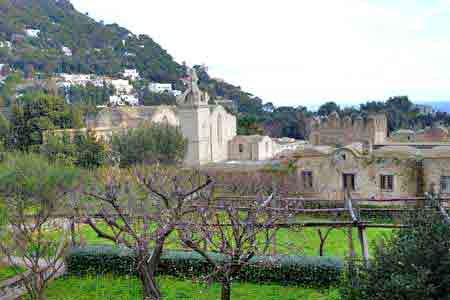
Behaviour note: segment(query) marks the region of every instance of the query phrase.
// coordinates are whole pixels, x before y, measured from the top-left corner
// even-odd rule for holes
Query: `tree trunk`
[[[222,281],[221,299],[222,300],[230,300],[231,298],[231,282],[229,278],[223,278]]]
[[[71,241],[71,246],[74,247],[75,247],[77,243],[76,242],[76,237],[75,222],[75,218],[73,217],[71,217],[70,222]]]
[[[324,244],[326,244],[322,241],[320,242],[319,251],[319,255],[320,257],[324,256]]]
[[[159,289],[156,283],[155,277],[153,273],[151,272],[149,267],[147,263],[142,263],[138,270],[139,277],[141,281],[142,287],[142,294],[143,300],[158,300],[162,299],[162,297]]]
[[[41,289],[37,291],[36,296],[36,300],[45,300],[45,292],[44,294],[45,288],[41,288]]]

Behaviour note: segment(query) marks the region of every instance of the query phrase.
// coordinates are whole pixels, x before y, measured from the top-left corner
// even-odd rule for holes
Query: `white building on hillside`
[[[131,85],[130,84],[128,80],[118,79],[112,79],[110,83],[112,84],[115,89],[117,94],[130,94],[133,90],[133,86]]]
[[[4,48],[8,48],[8,49],[12,48],[12,43],[9,41],[0,41],[0,47]]]
[[[39,36],[40,32],[40,30],[36,29],[26,29],[25,32],[28,37],[30,37],[35,38]]]
[[[138,98],[133,95],[112,95],[114,96],[110,96],[109,103],[113,106],[135,106],[139,105],[139,101]]]
[[[138,80],[140,79],[140,75],[138,71],[135,69],[125,69],[122,74],[124,78],[127,78],[134,81],[134,80]]]
[[[73,55],[72,50],[69,48],[65,46],[63,46],[62,45],[61,50],[64,54],[65,56],[69,56],[69,57]]]
[[[172,84],[168,83],[161,83],[151,82],[149,85],[149,90],[154,93],[169,93],[176,97],[180,96],[182,93],[181,91],[173,89]]]
[[[151,82],[149,85],[149,90],[152,92],[157,93],[172,92],[172,84],[168,83],[161,83]]]

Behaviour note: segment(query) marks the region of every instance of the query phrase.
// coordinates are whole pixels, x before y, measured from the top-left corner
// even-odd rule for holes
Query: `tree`
[[[148,123],[133,129],[131,129],[126,132],[113,135],[112,140],[112,147],[114,154],[119,157],[121,167],[127,167],[141,163],[152,163],[156,162],[167,163],[176,163],[181,161],[184,157],[187,145],[186,140],[178,129],[166,124],[160,124]]]
[[[229,187],[239,195],[256,195],[256,201],[252,201],[243,209],[241,201],[234,201],[216,204],[212,203],[205,203],[198,206],[196,218],[189,224],[188,229],[182,228],[180,234],[183,244],[200,254],[208,263],[214,267],[214,272],[210,277],[218,278],[222,286],[221,300],[231,300],[231,283],[238,276],[240,272],[256,255],[266,253],[270,248],[271,244],[277,233],[277,223],[286,219],[289,215],[288,210],[283,210],[278,207],[272,207],[279,192],[278,188],[273,186],[273,181],[269,180],[271,176],[255,175],[250,177],[244,175],[227,179]],[[219,259],[216,258],[219,253]]]
[[[83,168],[90,169],[98,168],[106,163],[109,157],[106,143],[101,139],[97,139],[94,133],[90,132],[85,133],[87,134],[82,134],[76,135],[74,140],[76,155],[75,165]]]
[[[344,299],[359,299],[378,300],[387,299],[398,300],[402,299],[421,300],[447,300],[450,294],[450,228],[438,212],[428,209],[412,212],[404,218],[404,223],[412,227],[400,229],[389,238],[384,239],[376,246],[374,256],[369,267],[360,269],[357,273],[356,286],[347,285],[342,291]]]
[[[102,139],[97,139],[94,133],[90,132],[86,133],[78,133],[72,138],[66,134],[62,136],[53,135],[49,135],[45,143],[40,148],[39,152],[50,160],[55,160],[87,169],[94,169],[104,165],[109,161],[110,153],[106,144]]]
[[[47,95],[41,92],[36,93],[29,93],[23,96],[18,104],[13,107],[11,122],[11,140],[13,148],[24,151],[28,151],[31,147],[42,144],[43,140],[43,132],[51,129],[74,128],[74,119],[73,112],[63,99],[55,96]]]
[[[340,110],[341,110],[339,105],[338,105],[334,102],[326,102],[325,104],[321,105],[319,109],[318,110],[318,114],[321,116],[327,116],[331,114],[333,112],[338,112],[339,114]]]
[[[67,194],[77,180],[78,172],[72,168],[50,163],[43,158],[33,154],[8,154],[5,159],[0,165],[0,193],[1,197],[0,206],[5,206],[7,213],[7,228],[1,232],[0,245],[0,250],[7,258],[10,265],[14,268],[16,273],[20,275],[30,300],[45,300],[45,290],[49,282],[62,270],[64,254],[68,246],[68,240],[64,222],[60,220],[53,220],[53,215],[68,204]],[[28,270],[24,274],[21,270],[23,265]],[[58,233],[58,238],[51,237],[54,232]]]
[[[211,188],[212,181],[207,177],[195,171],[181,171],[177,169],[157,166],[146,168],[136,169],[132,172],[124,170],[110,170],[106,175],[106,181],[101,178],[97,179],[92,188],[86,187],[84,194],[90,198],[85,204],[86,211],[91,212],[97,211],[101,218],[100,222],[88,216],[84,217],[83,222],[89,225],[99,237],[110,241],[133,250],[136,254],[137,262],[137,272],[143,288],[143,300],[158,300],[162,297],[155,278],[158,264],[167,239],[172,235],[180,223],[186,222],[191,219],[192,210],[191,205],[196,201],[202,201],[211,197]],[[107,225],[106,229],[101,224]],[[102,186],[100,182],[105,182]]]

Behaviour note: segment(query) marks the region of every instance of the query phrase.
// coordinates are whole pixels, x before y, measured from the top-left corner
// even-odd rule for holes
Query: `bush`
[[[362,267],[357,268],[354,276],[348,276],[344,282],[342,290],[343,299],[355,299],[380,300],[384,299],[397,300],[405,299],[418,300],[448,300],[450,293],[450,229],[443,219],[437,212],[421,211],[413,213],[403,220],[404,224],[410,224],[412,228],[405,228],[395,233],[392,237],[381,242],[375,249],[374,257],[368,268]]]
[[[151,123],[129,130],[124,134],[114,135],[112,139],[112,148],[114,153],[119,156],[120,164],[121,167],[128,167],[136,164],[145,163],[152,163],[156,162],[171,163],[181,161],[184,157],[186,150],[187,144],[183,136],[177,128],[167,125],[161,125]]]
[[[88,132],[85,134],[81,133],[76,135],[73,139],[67,135],[59,136],[50,135],[44,144],[40,146],[40,153],[50,160],[55,160],[67,164],[73,164],[79,167],[89,169],[94,169],[104,165],[108,162],[109,156],[109,152],[106,145],[102,140],[98,140],[93,133]]]
[[[289,256],[260,256],[254,258],[248,266],[244,267],[237,280],[253,282],[274,282],[282,284],[302,284],[320,286],[330,285],[337,282],[342,274],[343,262],[336,258]],[[70,251],[66,258],[67,273],[78,275],[89,273],[102,274],[107,274],[111,273],[117,275],[134,274],[136,261],[132,249],[109,246],[91,246],[84,248],[75,248]],[[174,251],[167,251],[163,254],[158,271],[160,275],[168,275],[191,278],[196,277],[202,277],[212,272],[212,267],[198,254],[194,252]],[[212,257],[217,260],[225,259],[218,254]]]

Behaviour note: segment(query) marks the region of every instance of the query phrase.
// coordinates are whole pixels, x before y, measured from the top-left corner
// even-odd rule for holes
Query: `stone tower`
[[[187,153],[185,157],[185,164],[188,166],[197,166],[209,162],[211,159],[210,138],[210,126],[209,121],[210,109],[208,105],[209,97],[206,92],[202,92],[198,86],[198,78],[194,69],[190,69],[190,83],[187,91],[177,99],[180,123],[183,136],[188,140]]]

